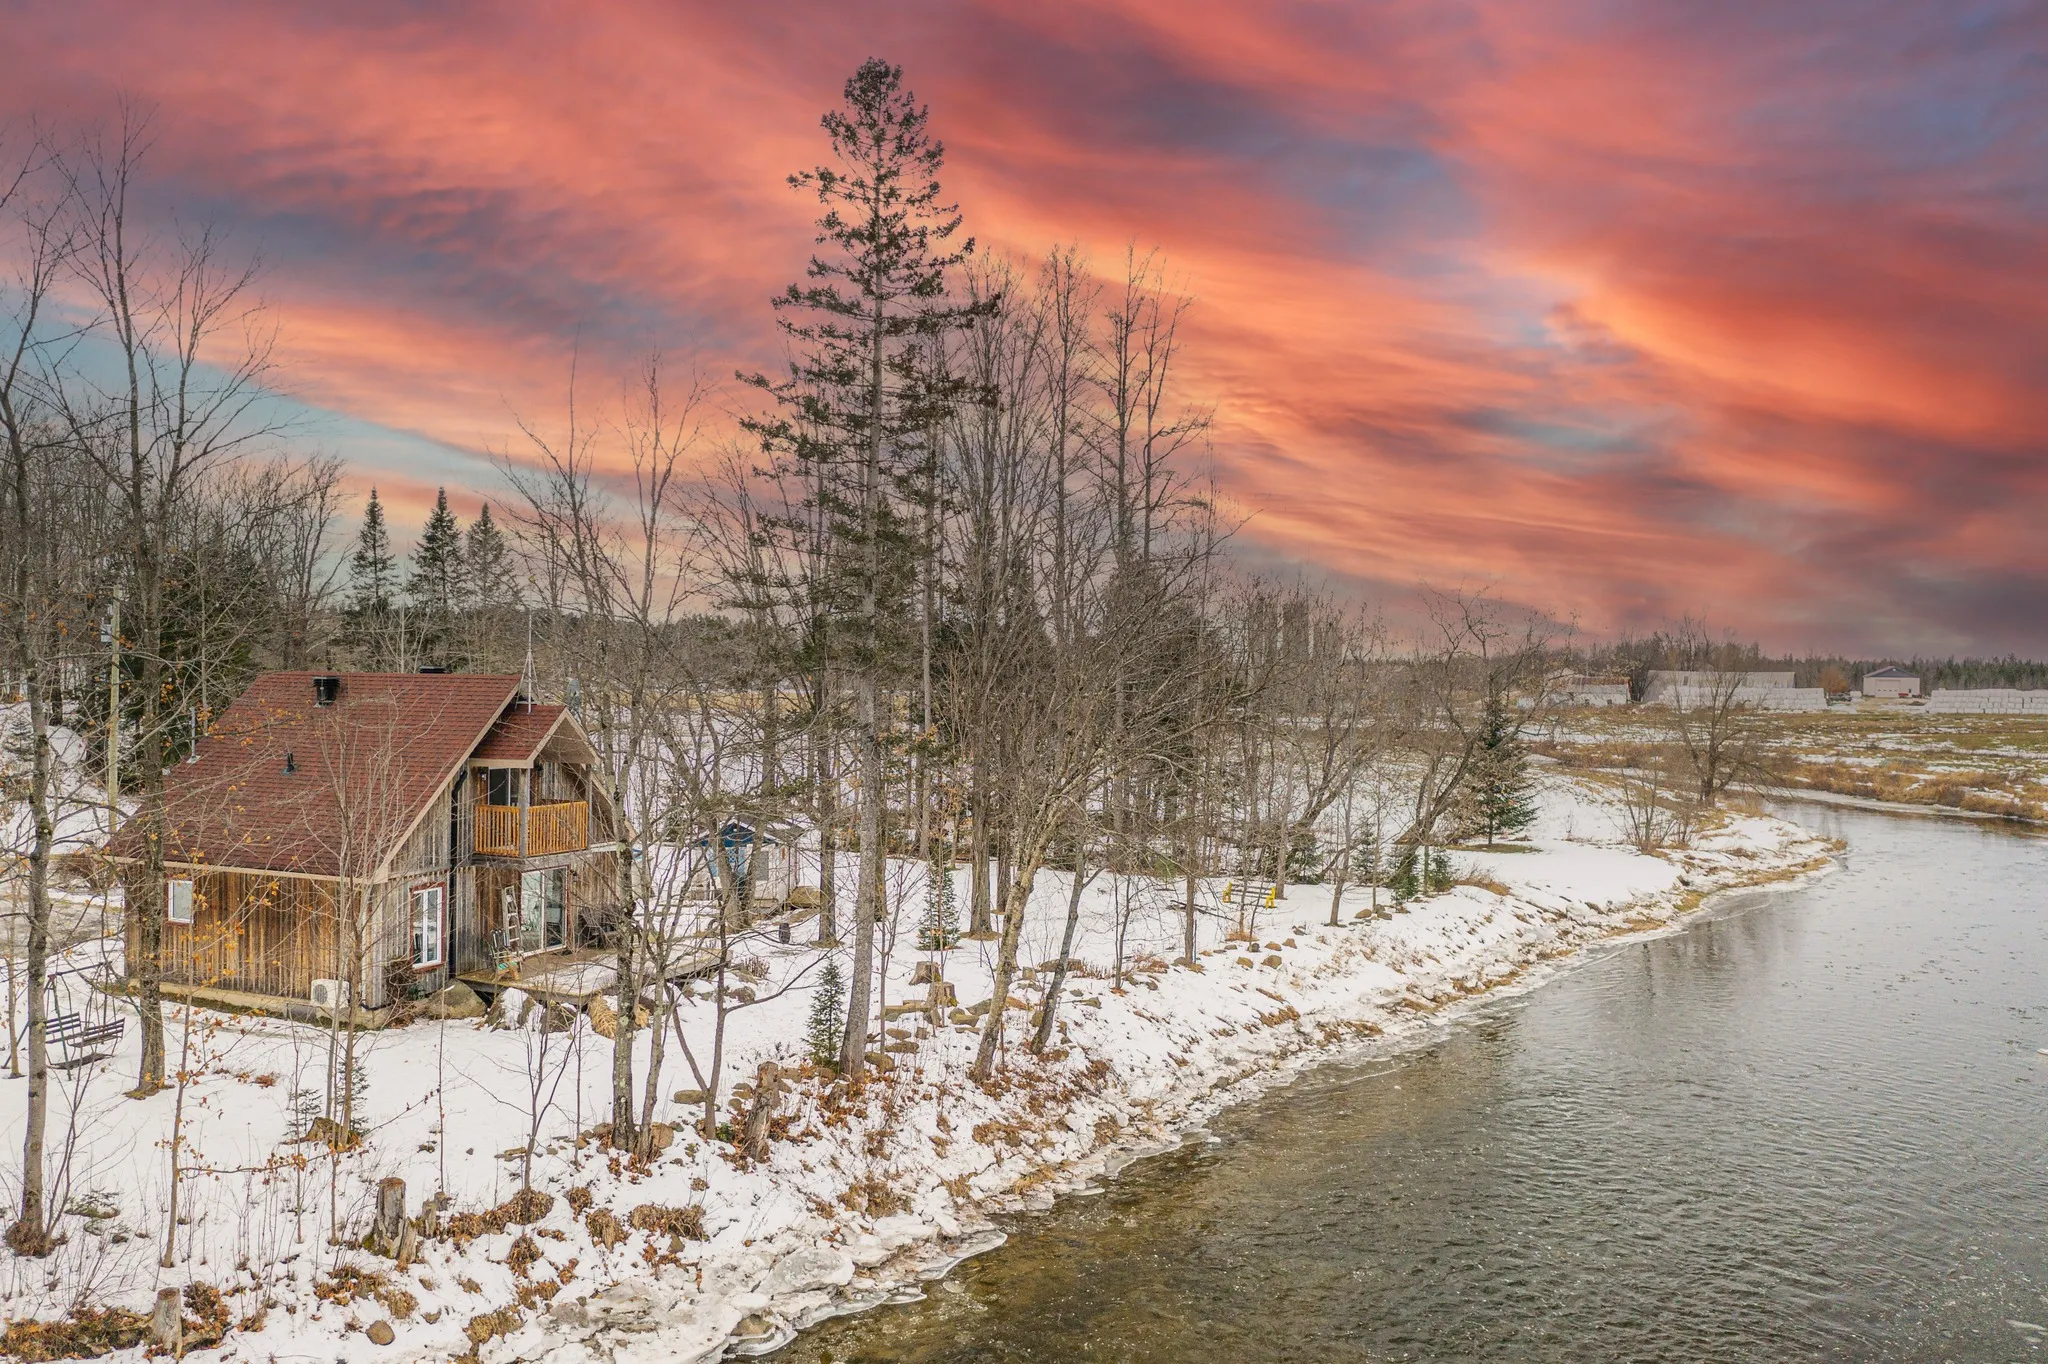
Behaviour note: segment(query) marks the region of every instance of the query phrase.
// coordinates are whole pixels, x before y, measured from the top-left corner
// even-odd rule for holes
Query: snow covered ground
[[[81,1301],[146,1311],[159,1288],[203,1284],[187,1316],[232,1322],[224,1339],[188,1359],[418,1360],[685,1361],[766,1350],[806,1323],[871,1304],[998,1241],[989,1212],[1046,1206],[1056,1192],[1107,1176],[1216,1109],[1340,1049],[1414,1041],[1455,1011],[1443,1006],[1521,978],[1590,941],[1665,924],[1713,889],[1772,880],[1823,864],[1828,845],[1782,820],[1736,815],[1689,851],[1651,858],[1627,848],[1599,791],[1550,774],[1529,851],[1454,851],[1453,865],[1469,882],[1398,912],[1369,918],[1370,890],[1347,891],[1332,929],[1328,886],[1295,886],[1260,917],[1252,941],[1226,941],[1233,915],[1204,915],[1200,970],[1169,967],[1181,941],[1177,895],[1099,875],[1084,894],[1078,973],[1068,980],[1055,1047],[1039,1060],[1024,1045],[1045,973],[1015,988],[1003,1071],[985,1088],[967,1079],[977,1031],[906,1014],[890,1021],[893,1067],[850,1095],[805,1072],[785,1099],[768,1159],[754,1165],[689,1130],[699,1110],[667,1101],[695,1083],[670,1040],[658,1115],[677,1135],[649,1170],[633,1170],[577,1136],[608,1117],[611,1046],[582,1020],[566,1034],[473,1021],[419,1022],[362,1038],[366,1141],[346,1155],[289,1140],[323,1078],[326,1034],[307,1024],[174,1012],[170,1055],[186,1069],[174,1268],[159,1268],[171,1191],[169,1139],[179,1092],[128,1100],[138,1041],[132,1020],[112,1060],[68,1073],[59,1085],[51,1143],[64,1157],[66,1243],[46,1262],[0,1254],[0,1316],[58,1318]],[[767,942],[755,947],[764,1002],[732,1015],[722,1075],[727,1092],[769,1059],[799,1067],[819,952]],[[361,1249],[381,1178],[404,1178],[411,1205],[445,1194],[443,1228],[406,1268]],[[894,867],[890,895],[902,908],[885,1003],[922,999],[914,939],[925,896],[919,867]],[[1025,963],[1054,958],[1071,882],[1042,874],[1023,933]],[[943,972],[964,1005],[988,998],[994,944],[971,942],[943,955]],[[0,1150],[19,1152],[25,1084],[0,1081]],[[514,1206],[537,1085],[543,1107],[531,1185],[549,1198]],[[699,1001],[682,1021],[700,1059],[710,1050],[711,1006]],[[1123,988],[1110,980],[1120,903],[1129,907]]]

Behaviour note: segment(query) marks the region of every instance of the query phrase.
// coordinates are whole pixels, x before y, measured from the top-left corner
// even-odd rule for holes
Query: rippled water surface
[[[1102,1194],[1014,1224],[1012,1244],[932,1286],[928,1300],[826,1325],[778,1358],[809,1361],[1990,1360],[2041,1358],[2048,1330],[2048,1037],[2048,844],[1956,823],[1808,809],[1798,816],[1851,841],[1847,869],[1794,892],[1747,899],[1670,936],[1618,948],[1517,999],[1495,1002],[1421,1053],[1327,1070],[1212,1123],[1218,1141],[1137,1166]]]

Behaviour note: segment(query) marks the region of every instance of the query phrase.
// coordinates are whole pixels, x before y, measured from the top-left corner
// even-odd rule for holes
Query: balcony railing
[[[587,802],[573,801],[523,807],[480,804],[476,807],[475,846],[479,854],[506,856],[537,856],[581,850],[588,846],[589,811]]]

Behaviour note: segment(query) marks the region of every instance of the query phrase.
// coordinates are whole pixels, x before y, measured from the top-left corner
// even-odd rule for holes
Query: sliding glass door
[[[520,880],[520,946],[522,951],[533,952],[565,946],[566,942],[566,868],[523,871]]]

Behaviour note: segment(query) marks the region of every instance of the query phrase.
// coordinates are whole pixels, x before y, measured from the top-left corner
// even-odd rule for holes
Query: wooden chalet
[[[522,699],[517,677],[499,675],[281,672],[263,675],[213,724],[190,760],[166,774],[163,885],[145,884],[138,822],[124,825],[112,848],[132,904],[153,903],[164,917],[165,992],[295,1013],[345,997],[374,1012],[462,977],[487,986],[531,970],[594,958],[620,901],[622,823],[588,740],[566,708]]]

